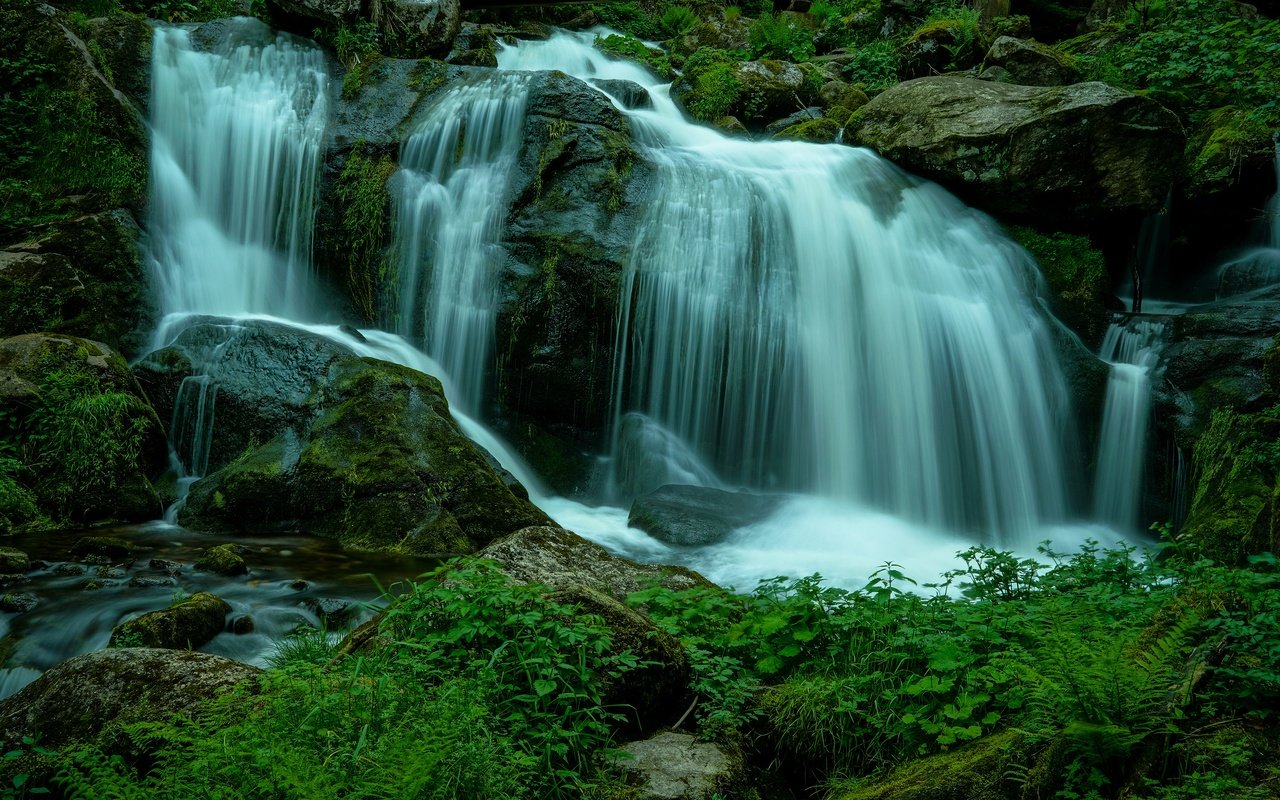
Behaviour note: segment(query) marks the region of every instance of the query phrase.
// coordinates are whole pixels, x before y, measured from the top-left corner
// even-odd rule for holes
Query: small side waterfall
[[[472,409],[481,402],[493,352],[497,301],[498,239],[505,210],[508,178],[519,152],[526,104],[528,76],[502,73],[489,79],[454,87],[438,99],[403,146],[400,170],[394,180],[399,291],[397,330],[411,340],[424,342],[426,351],[441,364],[460,392],[452,401]]]
[[[1265,206],[1262,244],[1248,250],[1239,257],[1218,268],[1218,283],[1216,293],[1218,298],[1243,294],[1280,283],[1280,134],[1277,134],[1274,166],[1277,189]]]
[[[253,19],[227,22],[233,30],[216,52],[196,52],[187,29],[159,28],[155,30],[151,98],[152,139],[149,258],[164,314],[200,313],[228,315],[269,312],[299,317],[315,312],[311,256],[321,142],[328,116],[328,80],[321,51],[284,35],[275,36]]]
[[[1133,318],[1127,322],[1113,323],[1106,332],[1099,357],[1111,364],[1101,431],[1094,497],[1094,510],[1097,518],[1115,525],[1121,532],[1139,528],[1147,432],[1151,410],[1152,380],[1158,369],[1165,328],[1161,322]]]

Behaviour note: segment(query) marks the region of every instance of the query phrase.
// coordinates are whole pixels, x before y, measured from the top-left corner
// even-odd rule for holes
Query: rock
[[[1052,48],[1031,40],[1018,39],[1010,36],[1000,36],[992,43],[983,62],[984,69],[1000,67],[1006,70],[1014,83],[1035,86],[1063,86],[1079,82],[1080,75],[1071,58]]]
[[[203,362],[216,381],[218,398],[207,476],[194,484],[179,518],[183,524],[202,530],[297,529],[336,539],[349,548],[423,554],[470,552],[504,534],[546,521],[546,516],[504,486],[479,449],[457,429],[437,379],[389,362],[359,357],[344,344],[307,331],[265,321],[230,324],[197,320],[167,348],[147,356],[135,369],[170,418],[184,380]],[[192,444],[175,431],[175,446],[188,453]]]
[[[642,203],[636,189],[647,169],[631,147],[628,121],[604,96],[583,82],[558,72],[537,73],[531,78],[523,136],[516,172],[511,179],[512,211],[501,242],[508,259],[501,277],[501,298],[496,327],[497,399],[510,414],[544,425],[563,425],[600,433],[607,425],[612,388],[613,348],[620,281],[626,268]]]
[[[335,631],[347,627],[359,610],[359,605],[350,601],[338,598],[322,597],[324,598],[309,598],[303,601],[303,605],[319,619],[326,630]]]
[[[77,576],[85,573],[85,569],[81,565],[70,563],[63,563],[57,565],[53,570],[54,574],[61,576]]]
[[[224,658],[200,653],[134,648],[102,650],[73,658],[53,668],[18,693],[0,703],[0,746],[7,750],[20,746],[24,737],[37,739],[43,747],[58,749],[72,743],[94,740],[111,726],[139,722],[165,722],[177,713],[188,712],[204,701],[253,680],[261,673],[259,669]]]
[[[740,796],[732,789],[744,782],[743,768],[739,759],[731,758],[717,743],[702,741],[693,735],[667,731],[646,740],[625,743],[618,748],[620,752],[614,763],[628,773],[628,783],[637,786],[636,800],[703,800],[712,796],[734,798]]]
[[[154,558],[149,561],[149,568],[157,570],[163,570],[172,572],[180,570],[181,566],[175,562],[164,559]]]
[[[196,649],[209,641],[224,629],[227,615],[232,610],[229,604],[213,594],[201,592],[169,608],[151,612],[119,624],[113,629],[109,647],[132,647],[137,646],[172,649]]]
[[[126,571],[118,567],[106,566],[99,566],[94,571],[94,575],[100,578],[109,579],[113,581],[117,581],[126,577]]]
[[[737,117],[731,116],[725,116],[718,119],[712,124],[723,133],[732,136],[745,137],[749,137],[750,133],[746,127]]]
[[[667,485],[635,500],[631,507],[628,523],[667,543],[682,546],[704,546],[722,541],[734,530],[760,521],[772,514],[786,499],[779,496],[760,495],[747,492],[734,492],[699,486]]]
[[[936,77],[909,81],[886,90],[856,113],[850,139],[875,149],[899,165],[945,185],[984,209],[1018,220],[1084,222],[1106,215],[1147,213],[1162,208],[1182,154],[1184,138],[1176,116],[1153,101],[1097,82],[1061,87],[1023,87],[960,77]]]
[[[13,547],[0,546],[0,574],[16,574],[25,573],[30,567],[29,556],[24,552]]]
[[[801,110],[768,124],[765,128],[766,133],[773,135],[792,127],[804,123],[822,119],[823,117],[822,109],[815,106]]]
[[[359,18],[361,9],[361,0],[268,0],[268,8],[334,26],[344,23],[351,23]]]
[[[972,30],[972,23],[969,19],[957,17],[944,17],[930,20],[917,29],[898,49],[899,64],[898,75],[903,80],[921,78],[946,72],[966,69],[978,61],[981,55]]]
[[[685,55],[690,55],[703,48],[745,51],[750,49],[750,20],[738,16],[735,20],[709,19],[701,23],[675,41],[675,50]]]
[[[397,58],[420,58],[428,56],[443,56],[448,54],[461,27],[461,8],[459,0],[373,0],[371,6],[373,19],[382,35],[385,54]]]
[[[128,586],[135,588],[146,588],[173,587],[177,586],[177,581],[171,577],[143,576],[138,575],[131,578],[128,582]]]
[[[254,632],[256,626],[253,617],[246,615],[242,615],[234,618],[231,622],[230,627],[231,632],[236,635],[243,635]]]
[[[735,116],[751,129],[758,129],[770,122],[811,104],[817,95],[813,81],[808,79],[809,72],[819,69],[813,65],[800,65],[774,60],[719,62],[689,70],[672,87],[672,98],[694,118],[710,122],[725,116]]]
[[[580,613],[599,615],[611,632],[611,655],[628,651],[641,662],[637,668],[615,677],[603,677],[601,684],[603,706],[620,709],[627,719],[624,729],[640,732],[654,731],[677,721],[689,700],[690,664],[682,644],[674,637],[659,629],[655,624],[608,593],[581,586],[571,586],[554,591],[549,598],[555,602],[576,608]]]
[[[25,583],[29,581],[26,575],[20,574],[8,574],[0,573],[0,588],[7,588]]]
[[[239,551],[243,549],[233,544],[224,544],[206,549],[194,566],[198,570],[212,572],[226,576],[244,575],[249,571],[246,563]]]
[[[33,594],[29,593],[6,593],[0,597],[0,611],[11,613],[23,613],[30,610],[36,606],[38,601],[37,597]]]
[[[772,138],[776,140],[806,141],[816,143],[831,143],[837,141],[843,126],[835,119],[825,117],[816,119],[810,119],[788,127],[777,132]]]
[[[0,249],[0,338],[36,331],[68,334],[99,341],[130,354],[139,351],[153,320],[139,244],[140,231],[131,214],[125,208],[56,222],[42,229],[38,237]]]
[[[839,80],[832,80],[825,83],[819,91],[819,97],[825,107],[829,108],[836,107],[845,109],[849,112],[853,112],[865,105],[869,100],[867,94],[861,89]]]
[[[167,465],[167,447],[160,421],[122,357],[103,343],[59,334],[28,334],[0,340],[0,434],[16,443],[29,477],[22,488],[29,491],[41,513],[56,523],[67,525],[114,521],[139,521],[157,519],[163,510],[151,480]]]
[[[592,79],[591,83],[611,95],[628,110],[653,109],[653,102],[648,90],[633,81],[614,79]]]
[[[100,556],[117,561],[129,558],[132,553],[132,545],[125,540],[113,537],[86,536],[78,539],[72,546],[69,551],[72,556],[82,560],[87,556]]]
[[[910,761],[892,772],[882,780],[847,791],[838,791],[830,795],[830,800],[925,800],[929,798],[991,798],[1020,796],[1006,768],[1015,765],[1011,756],[1016,756],[1019,733],[1011,732],[990,735],[949,752]]]
[[[585,587],[623,601],[631,594],[654,583],[675,591],[713,585],[697,572],[679,566],[640,564],[609,554],[604,548],[562,528],[542,526],[526,528],[491,544],[478,553],[478,557],[497,562],[505,574],[520,582],[544,584],[553,588]]]

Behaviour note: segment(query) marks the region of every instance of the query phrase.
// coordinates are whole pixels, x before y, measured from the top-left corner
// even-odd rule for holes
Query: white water
[[[1100,357],[1111,365],[1101,430],[1094,496],[1095,517],[1124,531],[1139,530],[1147,434],[1152,402],[1152,379],[1158,368],[1164,333],[1164,323],[1149,320],[1132,319],[1122,323],[1114,323],[1109,327],[1100,350]]]
[[[1265,206],[1264,241],[1259,246],[1249,249],[1239,257],[1220,267],[1218,271],[1219,281],[1217,292],[1218,298],[1244,293],[1250,290],[1263,289],[1280,282],[1280,135],[1276,136],[1274,170],[1277,189]]]
[[[479,403],[491,368],[497,302],[498,243],[508,179],[519,152],[527,93],[528,76],[508,75],[452,87],[443,93],[404,144],[399,171],[391,187],[396,200],[396,233],[399,287],[397,331],[420,342],[453,379],[461,394],[452,399],[470,408]]]
[[[151,104],[152,141],[149,256],[162,313],[275,313],[296,318],[315,313],[315,296],[311,271],[311,247],[321,143],[328,114],[327,78],[321,51],[285,36],[273,37],[252,20],[237,20],[236,34],[220,54],[194,51],[188,30],[160,27],[154,34]]]
[[[657,174],[620,298],[617,416],[639,411],[727,481],[761,489],[801,491],[878,509],[932,528],[976,532],[1007,544],[1029,544],[1041,526],[1067,516],[1063,438],[1069,404],[1044,325],[1031,305],[1026,257],[980,216],[937,187],[912,178],[870,152],[843,147],[736,140],[684,120],[665,87],[639,66],[607,58],[590,46],[590,34],[557,34],[547,41],[502,48],[497,57],[502,70],[559,69],[577,77],[633,80],[649,89],[655,108],[628,113],[635,139]],[[614,453],[620,474],[651,472],[624,462],[631,457],[652,458],[619,427]]]

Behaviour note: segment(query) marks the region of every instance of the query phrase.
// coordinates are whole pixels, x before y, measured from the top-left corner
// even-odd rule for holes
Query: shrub
[[[814,34],[811,30],[797,24],[790,18],[775,14],[761,16],[753,22],[749,29],[749,40],[752,59],[770,58],[796,62],[806,61],[815,54]]]

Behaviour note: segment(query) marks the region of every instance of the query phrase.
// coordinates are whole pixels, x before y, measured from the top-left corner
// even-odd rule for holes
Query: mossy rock
[[[1006,70],[1013,82],[1021,85],[1044,86],[1063,86],[1078,82],[1082,77],[1073,57],[1046,45],[1030,40],[1015,38],[1011,36],[1000,36],[992,43],[983,60],[984,69],[998,66]]]
[[[803,105],[810,105],[816,100],[823,85],[829,79],[812,64],[799,65],[776,60],[714,62],[690,67],[672,89],[672,97],[695,119],[712,122],[726,116],[737,117],[751,130],[758,130],[774,120],[785,117],[796,110],[798,100]]]
[[[89,556],[98,556],[116,560],[127,559],[132,553],[132,545],[125,540],[113,537],[91,536],[86,536],[78,539],[72,546],[69,551],[72,556],[78,559],[83,559]]]
[[[1042,232],[1030,227],[1011,226],[1007,232],[1035,258],[1052,294],[1055,314],[1091,345],[1098,345],[1108,323],[1107,299],[1110,295],[1109,278],[1104,257],[1087,236],[1058,232]]]
[[[776,140],[782,140],[801,141],[817,143],[830,143],[835,141],[842,128],[841,123],[834,119],[824,117],[817,119],[812,119],[785,128],[772,136]]]
[[[111,521],[139,521],[157,518],[162,510],[151,479],[162,471],[168,459],[163,428],[154,410],[120,354],[100,342],[55,334],[29,334],[0,340],[0,435],[18,444],[23,457],[18,483],[33,496],[41,515],[52,523],[67,525]]]
[[[113,629],[109,647],[140,647],[193,650],[205,644],[223,631],[231,606],[214,594],[200,592],[168,608],[151,612],[119,624]]]
[[[1251,554],[1280,551],[1280,415],[1275,407],[1267,412],[1251,414],[1222,409],[1214,412],[1211,424],[1195,445],[1194,468],[1198,476],[1186,522],[1178,533],[1178,538],[1196,552],[1221,563],[1240,564]]]
[[[1007,769],[1019,755],[1019,736],[1014,731],[991,735],[950,752],[911,761],[895,770],[883,780],[856,788],[837,790],[829,795],[830,800],[1010,800],[1020,795],[1009,778]]]
[[[29,568],[30,560],[26,552],[10,547],[0,546],[0,574],[18,574],[25,573]]]
[[[1193,115],[1185,156],[1185,190],[1190,197],[1200,197],[1229,189],[1246,173],[1263,171],[1275,157],[1275,146],[1272,140],[1272,131],[1245,109],[1229,106]]]
[[[226,576],[244,575],[248,573],[248,567],[244,559],[240,554],[236,545],[232,544],[224,544],[206,550],[195,564],[197,570],[212,572]]]
[[[169,349],[151,355],[137,368],[168,402],[177,402],[177,389],[204,356],[194,351],[212,347],[220,359],[206,365],[216,376],[219,395],[213,437],[240,443],[241,451],[229,461],[211,460],[209,475],[193,484],[179,518],[183,524],[201,530],[299,530],[336,539],[348,548],[422,554],[467,553],[511,531],[548,521],[543,514],[505,485],[481,450],[462,434],[451,416],[439,380],[408,368],[356,355],[339,342],[289,326],[265,322],[230,325],[198,321]]]

